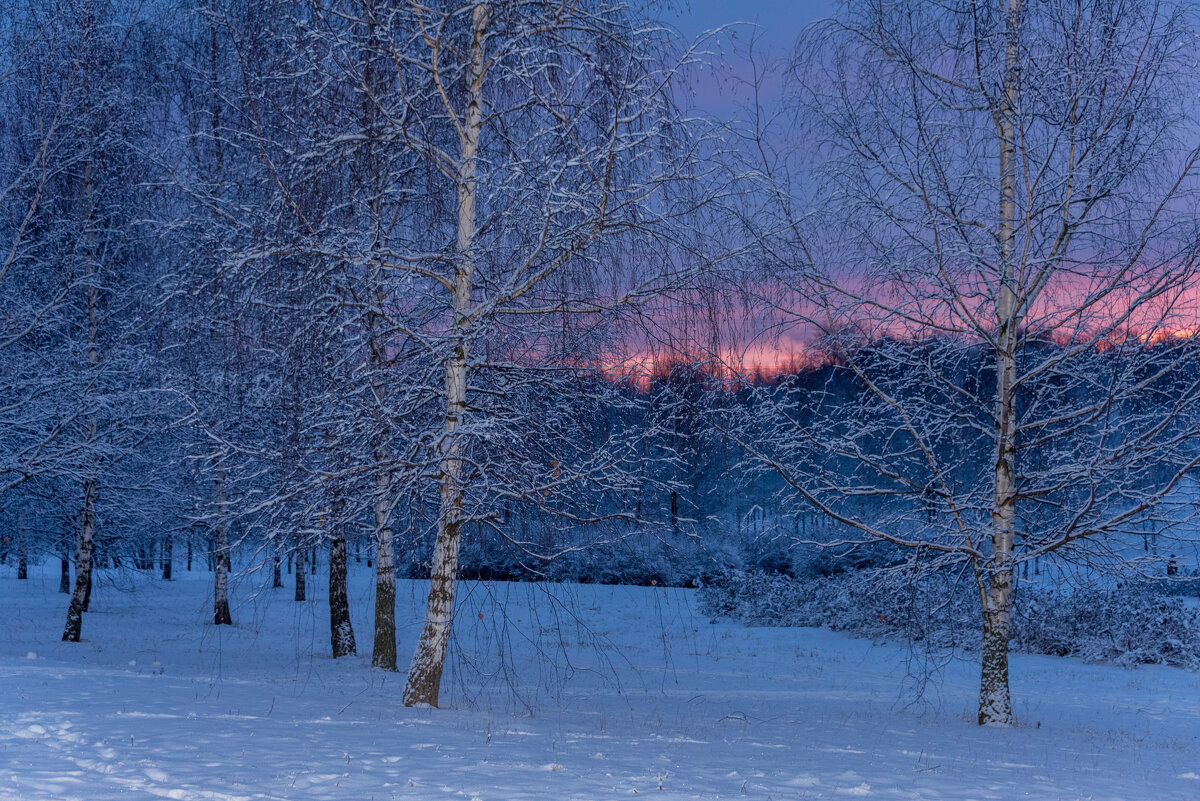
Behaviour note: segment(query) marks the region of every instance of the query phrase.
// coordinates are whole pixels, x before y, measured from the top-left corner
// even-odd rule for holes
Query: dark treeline
[[[786,482],[740,444],[749,435],[783,444],[789,432],[759,430],[781,414],[801,432],[860,415],[871,394],[855,371],[835,358],[778,373],[760,369],[739,376],[698,357],[665,358],[644,380],[575,377],[585,392],[604,398],[579,425],[579,448],[600,447],[609,430],[623,430],[636,449],[625,495],[619,502],[598,492],[594,504],[614,519],[581,526],[535,499],[503,498],[486,521],[475,521],[466,534],[458,576],[488,580],[541,580],[693,586],[727,568],[762,570],[798,577],[904,562],[904,551],[865,539],[790,492]],[[235,500],[226,499],[229,534],[242,568],[265,564],[278,576],[325,563],[334,547],[358,564],[374,562],[373,510],[361,501],[350,511],[313,504],[307,525],[281,529],[279,507],[303,501],[280,497],[280,483],[298,493],[305,483],[285,473],[299,468],[281,459],[247,459],[240,469]],[[192,473],[186,441],[165,437],[139,451],[147,463],[121,477],[131,487],[174,479],[173,493],[143,499],[147,510],[99,502],[93,561],[101,567],[126,565],[141,570],[214,570],[217,550],[215,523],[195,520],[189,510],[202,502],[189,492]],[[938,459],[955,466],[956,479],[965,486],[985,480],[993,460],[980,410],[956,394],[915,380],[902,381],[906,361],[932,360],[976,396],[991,397],[995,378],[984,346],[886,338],[863,346],[854,356],[862,362],[888,354],[881,374],[903,384],[906,403],[927,405],[955,422],[933,441]],[[8,492],[5,522],[5,558],[75,559],[69,547],[77,498],[53,495],[32,482]],[[1189,354],[1188,369],[1175,369],[1153,387],[1160,398],[1182,397],[1200,378],[1200,342],[1183,336],[1175,342],[1097,350],[1092,367],[1101,374],[1131,370],[1148,380],[1159,366],[1177,363],[1181,349]],[[901,468],[895,486],[858,498],[854,504],[862,516],[886,516],[899,503],[911,529],[929,529],[948,512],[924,476],[926,468],[916,458]],[[396,575],[416,579],[429,575],[436,533],[436,506],[418,495],[394,509]],[[1107,424],[1100,419],[1030,447],[1030,463],[1047,465],[1070,458]],[[1157,450],[1129,475],[1128,498],[1152,490],[1178,467]],[[788,461],[793,467],[854,475],[854,461],[829,450],[814,461],[813,453]],[[1051,398],[1060,408],[1089,400],[1086,386],[1037,387],[1023,405]],[[895,429],[877,425],[866,448],[882,455],[897,442]],[[1141,545],[1156,552],[1148,568],[1162,573],[1171,554],[1158,551],[1157,528],[1147,528]],[[1197,427],[1191,409],[1159,434],[1165,441]],[[267,442],[276,423],[251,420],[246,420],[250,443]],[[1045,511],[1025,506],[1022,531],[1046,530]],[[1140,395],[1123,403],[1118,415],[1132,420],[1148,401]],[[841,559],[817,547],[822,541],[873,546],[845,550]],[[1067,348],[1046,337],[1035,351],[1038,358]],[[261,366],[250,363],[243,374],[249,382],[266,382]],[[960,359],[945,359],[949,344]],[[1180,458],[1196,455],[1194,444]],[[150,525],[149,513],[163,515]]]

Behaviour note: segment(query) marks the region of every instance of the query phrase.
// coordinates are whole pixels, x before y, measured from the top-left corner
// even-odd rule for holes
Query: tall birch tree
[[[391,257],[422,265],[438,315],[426,332],[440,378],[441,418],[427,436],[427,468],[437,488],[436,530],[424,624],[409,667],[404,696],[405,704],[438,706],[451,631],[461,544],[469,522],[497,527],[499,500],[529,503],[582,524],[608,517],[633,516],[609,493],[632,484],[634,447],[626,432],[614,431],[590,453],[573,450],[568,435],[574,415],[586,415],[599,384],[586,381],[587,339],[568,321],[575,315],[599,318],[677,287],[685,281],[677,262],[650,258],[639,264],[621,264],[620,244],[637,235],[649,242],[666,235],[686,205],[680,187],[692,179],[688,132],[669,95],[678,64],[655,24],[624,5],[534,1],[411,4],[412,36],[403,49],[432,90],[424,129],[406,131],[405,140],[444,181],[452,201],[450,224],[434,258],[398,253]],[[517,444],[539,434],[543,439],[526,452]],[[543,400],[545,407],[525,406],[523,398]]]
[[[798,128],[811,137],[791,144],[810,148],[812,212],[786,182],[787,151],[759,148],[760,166],[774,177],[770,221],[759,230],[766,260],[780,270],[778,318],[815,342],[860,391],[851,402],[788,385],[761,393],[760,416],[738,435],[756,464],[783,479],[792,497],[839,522],[845,541],[886,542],[911,548],[928,567],[965,568],[977,587],[981,618],[980,724],[1012,724],[1008,654],[1017,566],[1052,554],[1096,568],[1126,561],[1122,546],[1135,531],[1171,529],[1184,511],[1177,502],[1197,463],[1197,305],[1194,95],[1184,92],[1193,36],[1186,7],[1154,2],[853,2],[802,41],[793,73]]]

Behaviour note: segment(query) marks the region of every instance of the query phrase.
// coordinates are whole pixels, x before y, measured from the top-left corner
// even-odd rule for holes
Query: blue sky
[[[678,27],[685,33],[693,34],[724,24],[739,21],[758,23],[769,38],[788,48],[803,27],[813,21],[832,14],[836,4],[833,0],[741,0],[737,2],[726,0],[682,0],[680,10],[676,12],[679,18]]]
[[[746,53],[750,41],[754,37],[756,53],[778,61],[787,57],[803,29],[816,20],[830,16],[835,12],[836,0],[740,0],[734,3],[727,0],[681,0],[680,8],[664,15],[665,21],[675,26],[690,41],[706,31],[725,25],[734,25],[720,43],[719,49],[727,70],[738,78],[746,79],[750,74]],[[696,101],[703,110],[721,115],[732,112],[738,105],[736,81],[703,80],[696,86]],[[778,95],[778,82],[770,79],[765,87],[768,95]]]

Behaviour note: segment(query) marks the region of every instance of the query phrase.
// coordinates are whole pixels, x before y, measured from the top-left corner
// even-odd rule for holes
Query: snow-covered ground
[[[470,585],[459,615],[458,668],[444,690],[445,709],[406,709],[400,702],[403,676],[370,669],[369,656],[331,661],[323,581],[310,582],[310,602],[296,604],[287,590],[261,589],[262,573],[235,584],[234,628],[208,624],[209,573],[186,573],[169,585],[124,573],[102,572],[80,645],[59,643],[66,603],[50,565],[18,583],[11,568],[0,568],[0,799],[355,799],[607,799],[645,794],[664,799],[1097,799],[1200,799],[1200,676],[1169,668],[1127,670],[1047,657],[1014,656],[1012,670],[1018,728],[1000,731],[973,726],[977,666],[955,661],[942,668],[918,705],[903,688],[926,671],[905,649],[811,629],[746,628],[701,618],[690,590],[585,586]],[[360,652],[370,655],[370,581],[364,565],[352,566],[352,605]],[[423,586],[404,582],[398,600],[402,664],[414,642]]]

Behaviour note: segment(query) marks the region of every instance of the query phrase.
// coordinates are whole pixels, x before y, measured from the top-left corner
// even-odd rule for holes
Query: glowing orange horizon
[[[677,365],[698,368],[713,378],[723,381],[764,379],[769,380],[818,368],[838,362],[839,354],[827,348],[817,347],[790,340],[787,344],[757,343],[745,348],[726,348],[717,354],[701,349],[692,351],[685,349],[655,350],[602,357],[592,363],[610,380],[631,384],[642,390],[648,389],[654,381],[664,379]],[[1148,348],[1172,342],[1200,341],[1200,324],[1176,328],[1157,327],[1147,330],[1124,328],[1104,337],[1084,339],[1098,351],[1109,352],[1127,345]],[[1047,340],[1064,347],[1079,341],[1079,337],[1069,332],[1051,332],[1042,334]],[[862,345],[890,338],[917,342],[924,337],[880,334],[876,337],[861,340]]]
[[[917,341],[942,337],[980,343],[989,334],[978,327],[994,317],[995,287],[986,281],[966,280],[952,287],[955,297],[933,276],[923,280],[895,274],[871,279],[861,276],[841,285],[846,291],[828,292],[829,304],[805,295],[806,289],[776,283],[745,287],[745,293],[721,299],[711,306],[679,309],[664,307],[648,314],[648,326],[618,334],[612,349],[589,360],[591,366],[613,380],[630,383],[644,390],[678,364],[698,367],[716,380],[774,378],[842,360],[841,350],[884,340]],[[1038,292],[1036,301],[1021,315],[1029,336],[1063,346],[1081,345],[1103,351],[1126,347],[1148,347],[1200,338],[1200,272],[1192,268],[1142,268],[1113,275],[1081,267],[1056,273]]]

